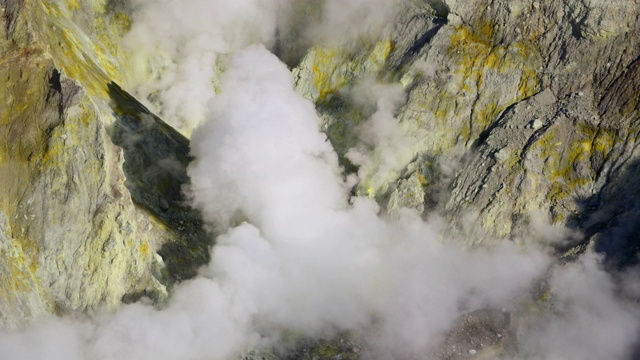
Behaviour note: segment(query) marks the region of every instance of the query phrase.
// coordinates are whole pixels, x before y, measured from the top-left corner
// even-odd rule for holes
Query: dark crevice
[[[429,17],[432,23],[432,26],[427,27],[426,31],[416,38],[408,49],[399,56],[399,60],[395,60],[391,66],[392,71],[397,71],[412,61],[431,41],[436,35],[442,27],[448,23],[447,18],[434,18],[427,14],[423,14],[418,17]]]
[[[46,102],[50,102],[55,98],[58,103],[57,105],[58,115],[61,119],[63,116],[64,108],[62,92],[61,75],[57,69],[53,69],[50,76],[48,81],[49,91],[46,97]]]
[[[481,144],[485,142],[491,133],[499,124],[501,119],[513,109],[517,105],[521,102],[527,100],[525,99],[517,102],[511,105],[504,109],[488,127],[481,132],[476,139],[472,142],[471,147],[473,149],[477,149]],[[471,115],[473,117],[473,111]]]
[[[189,178],[187,174],[187,167],[192,158],[190,154],[189,140],[152,113],[132,96],[112,82],[108,85],[112,108],[117,120],[109,131],[113,143],[123,148],[125,160],[123,167],[127,180],[125,183],[135,203],[163,224],[174,234],[176,240],[164,244],[159,253],[162,257],[172,278],[177,281],[190,278],[196,275],[198,268],[209,261],[209,248],[212,244],[213,235],[206,230],[204,222],[199,211],[188,206],[187,201],[182,192],[183,187],[189,185]]]
[[[579,20],[571,19],[569,22],[571,26],[571,32],[573,37],[579,40],[584,38],[584,34],[582,33],[582,29],[586,22],[588,18],[590,11],[587,5],[583,2],[582,5],[586,7],[587,9],[585,14]]]
[[[4,14],[3,16],[5,24],[5,28],[6,38],[9,39],[15,28],[17,18],[24,5],[24,0],[0,0],[0,4],[4,10]]]
[[[640,56],[631,62],[621,73],[616,79],[612,81],[604,92],[603,96],[599,100],[597,106],[599,114],[603,119],[613,118],[629,113],[638,108],[640,101],[638,97],[640,90],[640,79],[637,77],[640,76]]]
[[[60,73],[57,69],[53,69],[51,76],[49,79],[49,88],[59,93],[63,92],[62,91],[62,86],[60,81],[60,77],[61,77]]]
[[[522,99],[510,105],[504,109],[501,113],[496,116],[496,118],[487,128],[480,132],[476,139],[472,142],[471,147],[472,149],[476,149],[485,142],[493,130],[499,125],[501,120],[508,114],[519,104],[537,95],[543,91],[540,91],[528,97]],[[475,106],[475,100],[472,107],[471,118],[473,118],[473,109]],[[548,128],[549,125],[545,125],[544,129]],[[524,149],[521,155],[526,153]]]
[[[568,225],[581,231],[583,235],[582,239],[559,250],[566,251],[578,249],[574,257],[586,250],[589,243],[593,241],[596,251],[604,255],[605,265],[611,269],[621,269],[638,264],[640,249],[640,160],[635,160],[622,169],[617,171],[613,170],[608,176],[609,180],[599,192],[590,197],[580,201],[581,212],[568,221]]]
[[[435,11],[435,15],[438,17],[446,19],[450,12],[450,9],[446,2],[442,0],[431,0],[429,1],[428,2],[429,6]]]
[[[533,145],[533,144],[537,143],[540,138],[546,133],[549,128],[554,123],[550,122],[547,122],[539,129],[535,131],[527,141],[528,142],[524,145],[519,157],[521,163],[525,158],[530,149]]]

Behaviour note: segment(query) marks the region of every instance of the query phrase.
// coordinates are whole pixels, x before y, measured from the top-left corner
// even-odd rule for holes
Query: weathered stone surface
[[[453,227],[472,242],[516,236],[525,228],[533,211],[541,211],[555,222],[582,229],[594,222],[585,220],[593,210],[585,210],[585,206],[596,207],[603,188],[635,157],[633,144],[637,135],[639,50],[633,45],[639,34],[637,5],[627,1],[547,2],[529,1],[495,2],[479,0],[421,3],[410,3],[379,41],[389,41],[389,51],[382,53],[376,66],[357,66],[371,61],[352,62],[375,52],[376,44],[351,56],[339,49],[310,51],[296,71],[298,89],[315,101],[325,120],[326,131],[341,157],[358,144],[357,130],[375,110],[358,107],[350,97],[349,89],[360,82],[373,78],[378,82],[402,84],[408,94],[406,103],[395,117],[410,151],[403,155],[404,170],[368,174],[359,184],[358,193],[375,197],[392,209],[400,205],[421,210],[434,208],[415,201],[427,189],[414,170],[428,168],[424,159],[434,159],[441,164],[463,162],[453,179],[450,199],[439,197],[440,208],[451,219],[463,219],[482,226],[483,231],[466,232],[463,225],[454,220]],[[343,157],[347,171],[356,171]]]
[[[492,309],[484,309],[474,311],[459,318],[453,326],[451,331],[448,335],[441,347],[442,348],[438,353],[438,358],[443,360],[466,359],[494,359],[504,357],[508,357],[514,351],[513,336],[511,333],[511,314],[505,311]]]
[[[512,21],[513,15],[500,17],[500,11],[490,8],[506,39],[513,35],[512,25],[522,33],[543,34],[533,40],[545,60],[545,71],[538,71],[541,83],[547,93],[553,93],[556,99],[552,104],[526,101],[500,116],[490,129],[490,134],[475,140],[480,146],[458,178],[448,209],[470,209],[481,212],[479,221],[495,235],[508,236],[514,233],[512,226],[519,221],[526,221],[528,211],[540,209],[548,211],[554,221],[571,224],[579,223],[584,199],[595,196],[607,181],[620,158],[628,158],[631,154],[625,148],[637,132],[633,117],[633,96],[626,95],[635,85],[623,83],[611,75],[621,71],[634,72],[631,62],[639,55],[629,39],[636,37],[638,30],[634,23],[638,16],[638,8],[621,1],[615,10],[598,2],[571,4],[556,3],[537,6],[509,5],[510,14],[526,13],[527,19],[516,26]],[[608,15],[619,17],[618,23],[611,29],[604,30]],[[611,98],[622,99],[614,105]],[[473,13],[469,12],[469,21],[473,21]],[[542,31],[533,31],[538,26],[542,26]],[[486,169],[479,169],[480,164],[485,164]],[[580,24],[575,21],[576,17],[581,17]],[[502,169],[515,166],[510,171]]]
[[[193,273],[194,267],[206,261],[206,255],[191,253],[207,247],[200,217],[178,204],[181,185],[186,182],[185,168],[188,161],[188,141],[142,109],[133,110],[136,103],[122,91],[115,100],[109,84],[122,76],[117,43],[118,21],[125,21],[103,2],[27,2],[2,0],[2,33],[0,37],[0,77],[3,81],[0,109],[0,260],[0,325],[7,328],[18,327],[37,317],[48,314],[85,313],[119,307],[124,300],[146,295],[160,301],[168,295],[165,286],[169,280],[161,258],[155,254],[165,242],[171,243],[164,253],[173,279],[183,278]],[[148,114],[153,126],[132,132],[145,140],[113,145],[124,140],[122,124],[139,121]],[[179,165],[165,167],[159,166],[174,158]],[[168,212],[167,205],[175,206]]]
[[[2,259],[8,263],[2,284],[4,297],[0,300],[19,305],[2,312],[6,326],[17,326],[32,317],[49,312],[59,313],[96,310],[102,307],[116,308],[124,294],[137,287],[155,286],[145,276],[154,245],[149,242],[159,233],[145,217],[138,214],[124,185],[121,150],[111,143],[100,118],[111,116],[99,110],[77,84],[55,70],[51,61],[40,55],[31,53],[20,59],[21,65],[1,68],[2,77],[7,80],[0,129],[2,139],[2,208],[5,251]],[[22,306],[29,311],[13,312]]]

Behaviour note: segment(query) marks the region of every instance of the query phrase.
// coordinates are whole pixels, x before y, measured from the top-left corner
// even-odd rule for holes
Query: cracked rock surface
[[[124,146],[117,126],[125,120],[144,116],[143,108],[135,108],[122,92],[118,102],[110,98],[109,84],[121,77],[118,47],[119,17],[102,2],[85,2],[73,11],[53,2],[29,2],[6,0],[0,2],[2,13],[0,31],[0,75],[2,82],[0,106],[0,269],[0,325],[4,328],[17,328],[42,315],[91,313],[118,308],[123,302],[146,296],[161,302],[167,296],[167,287],[173,280],[192,276],[195,268],[208,260],[208,239],[198,214],[176,205],[168,215],[168,206],[180,202],[180,186],[187,181],[185,173],[189,141],[151,116],[150,131],[138,131],[138,135],[153,142],[154,153],[145,152],[145,146],[131,136]],[[130,164],[144,163],[137,173],[123,165],[126,159]],[[165,251],[165,259],[158,255],[165,243],[174,251]],[[147,181],[142,176],[151,172],[155,181]]]

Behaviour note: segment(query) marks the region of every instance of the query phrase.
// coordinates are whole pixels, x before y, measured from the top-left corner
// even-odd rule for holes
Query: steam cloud
[[[372,116],[364,123],[359,126],[360,143],[347,152],[346,157],[355,165],[359,166],[358,177],[362,179],[368,179],[374,188],[377,188],[390,178],[397,178],[399,173],[414,156],[410,144],[406,139],[406,135],[395,118],[395,112],[406,102],[404,90],[399,84],[387,85],[365,82],[351,91],[355,102],[364,105],[374,104],[376,109]]]
[[[356,40],[361,34],[371,35],[380,31],[397,9],[398,2],[382,0],[325,0],[319,2],[315,0],[189,0],[180,1],[163,0],[132,0],[133,5],[137,8],[131,30],[124,40],[125,48],[130,49],[134,76],[128,85],[135,89],[135,95],[177,129],[188,134],[207,118],[207,104],[215,94],[220,57],[256,43],[261,43],[269,48],[274,46],[277,30],[292,50],[310,43],[321,42],[334,45]],[[321,4],[323,21],[319,21],[311,14],[301,15],[295,11],[306,6],[317,7]],[[299,28],[294,34],[287,34],[293,30],[284,27]]]
[[[178,129],[188,134],[206,118],[207,105],[214,95],[215,77],[219,56],[245,47],[255,42],[269,44],[273,41],[278,19],[277,15],[289,0],[189,0],[183,1],[161,0],[132,0],[137,9],[131,29],[124,41],[125,47],[131,49],[134,71],[141,78],[133,78],[130,85],[136,89],[136,95]]]
[[[172,65],[151,87],[159,92],[164,115],[195,120],[191,148],[196,159],[189,169],[192,185],[189,194],[208,220],[224,230],[212,251],[212,263],[202,269],[198,278],[180,284],[164,310],[138,302],[91,322],[49,318],[22,332],[1,334],[2,359],[235,359],[248,348],[278,348],[287,335],[318,337],[348,331],[368,345],[367,358],[429,357],[459,316],[480,308],[515,310],[528,301],[533,284],[547,273],[554,309],[531,321],[521,338],[524,351],[533,359],[624,359],[638,335],[638,306],[624,299],[638,299],[640,286],[634,269],[615,280],[601,268],[597,255],[589,255],[570,265],[553,265],[543,249],[524,249],[508,241],[492,248],[465,249],[454,240],[442,237],[441,220],[434,216],[426,221],[410,210],[403,210],[391,220],[381,215],[377,203],[367,198],[349,197],[350,183],[342,178],[336,155],[322,131],[314,106],[293,90],[291,71],[267,50],[278,22],[276,10],[287,5],[282,1],[245,0],[234,2],[191,0],[189,6],[170,1],[140,0],[140,14],[129,38],[146,39],[168,51]],[[381,148],[391,156],[384,168],[393,170],[404,149],[395,143],[403,136],[394,124],[393,113],[404,95],[395,88],[382,86],[360,91],[365,101],[376,102],[378,110],[362,129],[361,139],[365,145]],[[364,1],[327,1],[327,9],[342,3],[345,9],[366,7],[371,25],[390,13],[387,6],[377,15]],[[217,96],[210,84],[216,62],[225,68]],[[536,243],[553,240],[564,232],[539,224],[551,239],[536,239]],[[354,150],[363,165],[373,164],[367,152]],[[344,19],[331,17],[326,23],[338,31]],[[233,54],[220,60],[221,53]]]

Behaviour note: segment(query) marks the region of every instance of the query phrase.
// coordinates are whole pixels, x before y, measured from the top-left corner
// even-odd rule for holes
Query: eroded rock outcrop
[[[433,168],[462,159],[464,163],[452,179],[451,197],[437,200],[451,220],[467,216],[482,225],[487,237],[465,233],[464,226],[457,228],[473,242],[515,236],[525,227],[532,212],[543,211],[555,222],[583,229],[603,189],[635,156],[634,145],[637,134],[637,59],[640,54],[634,45],[638,35],[638,6],[632,2],[556,2],[429,1],[410,3],[381,37],[362,49],[354,56],[340,49],[317,48],[310,51],[297,70],[299,90],[317,103],[326,120],[327,133],[343,157],[358,141],[353,131],[373,113],[354,103],[351,96],[354,87],[366,81],[401,84],[408,94],[406,103],[395,115],[409,151],[399,160],[395,171],[367,172],[357,191],[388,203],[390,208],[409,206],[422,210],[435,199],[428,178],[434,175]]]
[[[0,114],[0,155],[2,198],[0,209],[0,321],[4,327],[13,328],[45,314],[84,313],[120,307],[123,299],[146,295],[159,300],[167,295],[168,277],[188,277],[197,265],[208,261],[206,237],[198,214],[186,211],[183,205],[174,206],[168,215],[168,206],[180,201],[180,186],[187,181],[185,173],[189,141],[149,114],[145,132],[137,132],[147,143],[130,135],[125,145],[119,123],[137,121],[148,114],[143,107],[135,108],[122,91],[115,96],[109,84],[122,78],[118,35],[126,15],[103,3],[77,3],[27,2],[10,0],[2,2],[0,76],[3,80]],[[164,243],[170,243],[174,251],[166,251],[170,271],[167,276],[161,257],[156,254]],[[132,165],[145,164],[134,169],[123,165],[125,159]],[[149,141],[153,142],[154,152],[145,152]],[[190,255],[204,248],[198,255]]]

